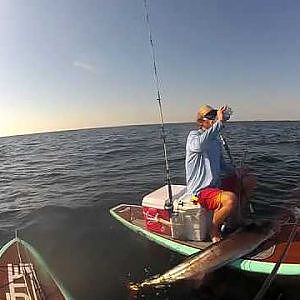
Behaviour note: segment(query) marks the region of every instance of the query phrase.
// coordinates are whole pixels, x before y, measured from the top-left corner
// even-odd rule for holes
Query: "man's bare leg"
[[[226,191],[222,191],[221,198],[221,204],[219,208],[214,211],[213,219],[212,224],[211,230],[210,232],[212,241],[215,242],[219,241],[221,238],[220,226],[221,227],[227,217],[234,213],[235,208],[237,204],[237,197],[234,193]]]

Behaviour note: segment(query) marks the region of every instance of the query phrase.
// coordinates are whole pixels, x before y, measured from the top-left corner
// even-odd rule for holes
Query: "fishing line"
[[[37,276],[35,272],[31,258],[29,252],[27,248],[25,248],[26,256],[26,257],[30,263],[30,268],[31,272],[27,272],[27,274],[32,274],[32,276],[33,282],[38,292],[42,299],[43,300],[47,299],[46,298],[45,293],[42,287],[42,286],[38,280]]]
[[[21,254],[19,246],[19,241],[21,244],[21,242],[18,237],[18,230],[15,230],[15,237],[17,240],[17,244],[16,242],[17,248],[17,253],[19,258],[20,268],[23,272],[23,275],[26,287],[27,292],[30,297],[31,293],[30,294],[28,286],[27,282],[26,275],[29,275],[29,280],[33,279],[32,280],[33,283],[37,289],[39,296],[43,299],[41,300],[46,299],[44,292],[39,283],[33,268],[33,263],[32,263],[28,253],[28,249],[26,247],[26,256],[30,263],[30,272],[27,271],[25,265],[25,263],[23,263]],[[34,288],[32,288],[32,291],[35,296],[36,294]],[[32,276],[32,277],[30,276],[31,274]]]
[[[25,267],[25,265],[22,261],[22,259],[19,247],[19,242],[17,239],[16,247],[17,245],[17,252],[19,260],[19,264],[21,272],[22,272],[23,270],[23,274],[21,273],[21,274],[24,279],[26,290],[28,295],[30,296],[31,294],[29,291],[26,275],[27,273]],[[17,234],[17,229],[15,232],[16,240],[17,238],[18,240]]]
[[[297,223],[295,223],[292,228],[287,242],[286,246],[283,251],[279,259],[276,263],[272,271],[266,279],[258,292],[253,300],[262,300],[266,292],[269,288],[272,282],[275,278],[277,274],[279,268],[281,264],[286,257],[288,251],[292,242],[294,239],[297,232]]]
[[[243,166],[245,164],[246,160],[246,156],[248,152],[248,139],[246,139],[246,143],[244,151],[244,155],[241,161],[241,167],[243,162]],[[249,204],[249,209],[251,214],[255,213],[255,210],[253,205],[251,201],[247,199],[247,201]],[[246,136],[249,137],[248,131],[248,127],[246,124]]]
[[[168,199],[165,204],[165,208],[172,211],[173,209],[172,188],[171,184],[170,171],[167,152],[166,141],[166,136],[164,122],[163,111],[161,101],[160,83],[157,65],[156,55],[155,50],[150,19],[150,14],[148,5],[146,0],[144,0],[145,16],[149,36],[149,40],[152,56],[153,66],[153,70],[155,82],[155,86],[157,95],[157,99],[156,99],[158,103],[161,122],[161,136],[163,144],[163,150],[165,163],[166,173],[166,180],[168,187]]]

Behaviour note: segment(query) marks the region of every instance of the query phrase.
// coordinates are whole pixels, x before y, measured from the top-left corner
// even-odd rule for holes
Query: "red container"
[[[172,230],[170,220],[170,213],[165,208],[165,204],[168,199],[168,186],[166,185],[158,189],[145,196],[142,203],[144,216],[146,227],[149,231],[152,231],[163,234],[172,235]],[[172,195],[174,200],[183,195],[186,191],[186,187],[182,185],[172,185]]]
[[[147,207],[143,206],[143,211],[146,227],[148,230],[163,234],[171,235],[171,227],[163,223],[162,219],[168,222],[170,222],[170,215],[168,211],[163,209],[159,209],[151,207]],[[158,218],[159,220],[156,219]]]

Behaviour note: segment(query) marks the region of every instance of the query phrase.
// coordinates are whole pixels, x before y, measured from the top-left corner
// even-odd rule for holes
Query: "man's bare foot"
[[[217,225],[216,227],[213,223],[211,229],[210,233],[212,242],[214,243],[218,242],[222,239],[220,230],[219,229]]]
[[[216,243],[221,241],[223,239],[220,237],[213,237],[211,238],[213,243]]]

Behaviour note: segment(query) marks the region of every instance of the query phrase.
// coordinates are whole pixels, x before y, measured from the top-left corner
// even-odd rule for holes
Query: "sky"
[[[151,54],[143,0],[62,0],[58,1],[38,0],[0,0],[0,136],[59,130],[134,124],[151,124],[160,122],[153,75]],[[193,122],[198,108],[203,104],[210,104],[216,107],[225,104],[229,105],[234,113],[232,120],[300,120],[300,2],[285,0],[218,0],[148,0],[151,24],[157,58],[165,122]]]

